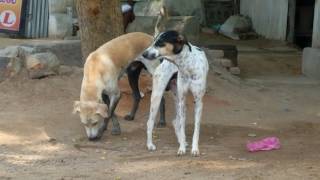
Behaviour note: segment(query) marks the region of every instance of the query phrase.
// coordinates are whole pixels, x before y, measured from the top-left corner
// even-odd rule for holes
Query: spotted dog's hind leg
[[[124,119],[130,121],[134,120],[135,115],[139,106],[139,105],[141,98],[139,87],[139,78],[141,71],[144,67],[144,65],[140,62],[136,61],[131,64],[130,65],[127,69],[127,73],[129,82],[129,84],[132,90],[133,104],[132,108],[129,114],[124,117]]]

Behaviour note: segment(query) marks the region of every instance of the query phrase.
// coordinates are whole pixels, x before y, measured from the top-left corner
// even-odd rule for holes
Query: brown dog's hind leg
[[[135,115],[139,106],[139,105],[141,98],[139,87],[139,78],[141,71],[144,67],[144,65],[140,62],[136,62],[138,61],[131,63],[129,67],[127,68],[127,72],[129,83],[130,86],[132,90],[133,104],[132,108],[129,114],[124,117],[124,119],[130,121],[134,120]]]

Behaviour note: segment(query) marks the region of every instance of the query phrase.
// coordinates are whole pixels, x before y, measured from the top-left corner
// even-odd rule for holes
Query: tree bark
[[[76,5],[78,16],[80,30],[80,34],[82,51],[83,59],[86,59],[91,52],[95,50],[100,46],[110,40],[122,34],[123,34],[123,17],[121,13],[120,6],[120,0],[76,0]]]

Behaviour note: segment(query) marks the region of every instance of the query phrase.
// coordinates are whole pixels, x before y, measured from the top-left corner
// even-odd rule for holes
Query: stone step
[[[303,53],[302,66],[302,70],[303,74],[310,78],[316,79],[320,80],[320,48],[304,48]]]

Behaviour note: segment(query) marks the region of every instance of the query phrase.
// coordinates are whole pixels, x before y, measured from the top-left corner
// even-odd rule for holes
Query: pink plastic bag
[[[281,148],[280,147],[280,140],[276,137],[268,137],[261,140],[252,142],[248,142],[247,145],[247,149],[249,152],[266,151],[277,149]]]

